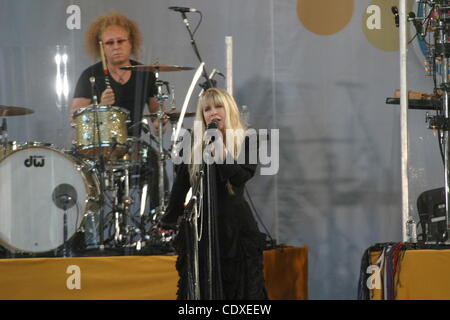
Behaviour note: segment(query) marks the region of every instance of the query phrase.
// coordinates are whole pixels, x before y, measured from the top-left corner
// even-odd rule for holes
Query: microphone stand
[[[63,201],[63,257],[71,256],[69,246],[67,240],[68,236],[67,213],[68,205],[70,198],[68,195],[64,195],[65,199]]]
[[[207,222],[207,251],[206,255],[207,261],[207,288],[206,299],[211,300],[218,300],[223,299],[222,290],[221,268],[220,263],[220,255],[218,233],[217,227],[218,225],[217,199],[216,168],[215,162],[211,163],[204,162],[203,167],[206,173],[207,207],[206,224]]]
[[[190,37],[190,41],[193,48],[194,52],[198,59],[200,63],[204,62],[200,55],[199,51],[194,38],[194,34],[192,32],[190,28],[189,22],[186,16],[185,12],[181,12],[184,24],[185,24],[188,31]],[[199,85],[205,90],[209,88],[215,87],[215,85],[211,79],[209,78],[205,67],[203,65],[203,73],[202,71],[203,77],[207,80],[202,84]],[[199,12],[200,14],[201,16],[201,12]]]
[[[189,279],[193,279],[193,283],[189,285],[188,296],[188,300],[201,300],[200,284],[199,255],[199,246],[198,223],[198,217],[203,214],[203,181],[204,173],[202,169],[197,178],[196,184],[192,188],[192,199],[190,200],[186,209],[186,218],[190,226],[192,226],[192,232],[190,231],[189,226],[187,228],[189,236],[188,240],[189,272],[192,272],[193,276],[189,276]],[[189,245],[193,242],[193,246]]]
[[[68,237],[68,216],[67,211],[75,205],[77,204],[77,198],[76,191],[73,186],[66,184],[59,184],[54,190],[52,195],[52,199],[54,203],[58,208],[63,210],[63,257],[72,256],[71,250],[69,246]]]

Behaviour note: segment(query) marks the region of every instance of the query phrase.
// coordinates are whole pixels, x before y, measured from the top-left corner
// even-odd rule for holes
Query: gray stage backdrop
[[[50,143],[61,149],[70,149],[72,134],[67,115],[71,99],[58,98],[55,89],[56,73],[55,54],[59,51],[68,55],[67,70],[70,97],[80,72],[92,62],[83,49],[82,38],[88,24],[98,15],[114,8],[138,22],[144,34],[144,46],[140,61],[146,64],[157,62],[198,68],[199,63],[192,49],[186,28],[179,13],[168,10],[169,5],[197,8],[203,13],[203,21],[195,36],[199,50],[209,72],[215,68],[226,74],[225,36],[233,36],[234,94],[240,106],[247,105],[250,111],[250,122],[256,128],[279,129],[279,172],[273,176],[257,176],[249,185],[249,191],[256,209],[262,231],[268,232],[280,244],[309,247],[309,298],[314,299],[356,299],[361,258],[364,250],[375,243],[401,240],[400,128],[399,106],[384,104],[399,85],[399,68],[398,35],[390,9],[398,1],[308,0],[194,0],[190,1],[144,0],[0,0],[0,104],[26,107],[35,110],[34,114],[8,118],[9,139],[19,141],[34,141]],[[443,185],[442,164],[439,155],[437,140],[426,127],[424,110],[409,111],[411,174],[410,207],[417,220],[415,202],[420,192]],[[409,84],[411,89],[430,92],[433,82],[423,71],[423,55],[414,41],[409,50]],[[181,107],[195,71],[184,71],[159,74],[174,87],[177,107]],[[191,28],[195,27],[199,17],[196,13],[188,13]],[[190,102],[188,111],[195,111],[195,96]],[[218,86],[225,87],[225,80],[218,78]],[[183,125],[190,128],[189,118]],[[166,133],[166,148],[169,143]]]

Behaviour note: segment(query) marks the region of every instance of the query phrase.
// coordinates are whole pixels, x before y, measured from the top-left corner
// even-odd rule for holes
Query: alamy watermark
[[[257,164],[261,166],[260,171],[262,175],[274,175],[278,173],[279,167],[279,129],[248,129],[246,130],[226,129],[224,138],[220,130],[214,129],[208,129],[202,134],[201,121],[194,121],[193,136],[188,130],[181,128],[180,134],[180,138],[172,152],[172,162],[177,165],[182,163],[189,164],[199,164],[203,163],[210,164]],[[240,147],[240,152],[236,158],[233,153],[236,148],[235,143],[235,137],[240,137],[242,143]]]

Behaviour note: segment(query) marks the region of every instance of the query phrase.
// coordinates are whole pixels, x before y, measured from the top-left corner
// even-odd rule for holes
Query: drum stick
[[[105,80],[106,86],[107,88],[111,88],[110,82],[109,79],[109,71],[107,67],[106,60],[103,47],[103,42],[101,41],[99,41],[100,52],[103,68],[103,72],[105,76]]]

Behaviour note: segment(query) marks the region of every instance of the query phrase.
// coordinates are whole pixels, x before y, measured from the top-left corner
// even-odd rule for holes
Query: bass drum
[[[32,141],[24,142],[25,143],[20,143],[16,141],[8,141],[8,142],[0,144],[0,161],[13,151],[17,150],[17,149],[29,146],[52,146],[52,144],[48,143],[44,143]]]
[[[99,182],[95,174],[87,164],[51,147],[27,144],[10,153],[0,161],[0,244],[14,252],[37,253],[45,252],[57,249],[64,244],[64,212],[66,212],[67,222],[67,232],[66,239],[70,240],[82,224],[85,214],[98,211]]]

